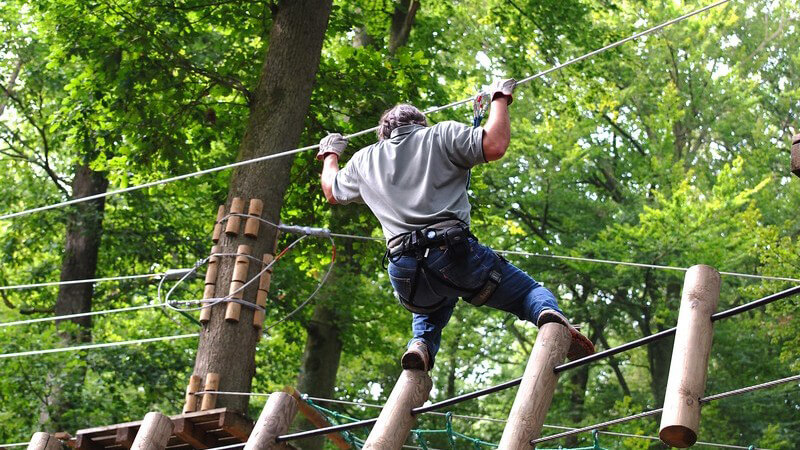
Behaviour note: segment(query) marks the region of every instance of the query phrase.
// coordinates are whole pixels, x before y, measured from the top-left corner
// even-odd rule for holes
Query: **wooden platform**
[[[210,410],[187,413],[170,417],[175,427],[166,449],[175,450],[205,449],[246,442],[253,428],[253,422],[240,413],[230,412],[225,408],[219,408]],[[101,427],[79,430],[75,438],[67,442],[69,446],[79,450],[121,450],[130,448],[142,422],[138,421]]]

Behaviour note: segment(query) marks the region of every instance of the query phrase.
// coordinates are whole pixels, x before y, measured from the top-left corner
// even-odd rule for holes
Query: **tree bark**
[[[282,0],[275,6],[269,46],[258,83],[250,98],[250,115],[238,156],[240,160],[278,153],[298,146],[309,104],[331,8],[331,0]],[[211,320],[202,328],[194,370],[194,374],[203,376],[211,371],[220,375],[220,390],[249,392],[255,369],[255,347],[261,333],[252,324],[253,312],[252,308],[242,307],[239,322],[226,322],[224,317],[226,305],[221,303],[212,308]],[[239,167],[232,174],[227,203],[228,212],[233,198],[240,197],[246,200],[257,198],[264,202],[262,217],[273,222],[278,222],[293,158],[285,157]],[[274,229],[262,226],[257,240],[247,238],[242,234],[235,236],[223,235],[219,242],[221,250],[226,252],[235,251],[239,244],[251,245],[253,255],[259,258],[265,253],[273,251],[276,233]],[[217,279],[217,297],[228,293],[234,262],[234,258],[221,258]],[[248,400],[246,396],[219,396],[216,407],[226,407],[233,411],[246,412]],[[244,291],[244,299],[254,303],[258,282]],[[260,269],[258,264],[250,264],[248,276],[253,277]]]
[[[395,9],[392,17],[388,47],[388,53],[393,56],[399,47],[403,46],[407,43],[416,14],[420,4],[418,0],[402,0],[395,5]]]
[[[60,281],[95,278],[101,237],[105,203],[105,199],[101,198],[73,206],[67,217],[67,222],[64,254],[62,259]],[[79,365],[77,367],[49,374],[48,377],[53,386],[40,413],[40,423],[53,431],[64,429],[69,425],[61,419],[72,407],[71,396],[82,387],[86,371],[85,366]],[[92,310],[93,283],[60,286],[55,306],[55,315],[62,315],[88,312]],[[106,192],[108,185],[108,181],[104,173],[91,170],[87,165],[78,165],[75,170],[72,185],[72,198],[84,197]],[[92,317],[81,317],[68,320],[80,327],[76,330],[60,330],[60,336],[67,345],[83,342],[88,342],[91,338]],[[57,320],[57,324],[65,322]]]

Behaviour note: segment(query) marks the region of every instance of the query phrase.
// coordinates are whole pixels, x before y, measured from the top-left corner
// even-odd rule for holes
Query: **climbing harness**
[[[428,266],[426,259],[431,248],[438,248],[449,251],[456,260],[464,260],[471,250],[469,241],[470,237],[478,241],[465,223],[459,220],[448,220],[417,230],[399,235],[390,240],[385,256],[392,262],[403,256],[414,256],[417,262],[414,274],[410,281],[410,291],[407,299],[397,293],[397,297],[402,306],[412,312],[420,314],[430,314],[441,308],[448,298],[444,297],[435,304],[428,306],[422,306],[415,304],[414,300],[420,282],[428,282],[428,277],[446,286],[459,292],[466,301],[475,306],[481,306],[485,304],[497,288],[502,280],[501,266],[507,261],[496,253],[497,261],[489,272],[487,278],[479,288],[467,288],[452,282]]]

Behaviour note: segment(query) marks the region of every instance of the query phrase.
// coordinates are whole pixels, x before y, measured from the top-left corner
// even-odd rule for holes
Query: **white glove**
[[[516,86],[516,80],[512,78],[508,79],[500,80],[496,80],[490,87],[489,91],[491,100],[493,100],[498,96],[503,96],[507,97],[509,106],[513,100],[513,92]]]
[[[347,145],[347,141],[340,133],[332,133],[321,140],[319,146],[319,151],[316,157],[317,160],[322,160],[329,154],[335,154],[340,157]]]

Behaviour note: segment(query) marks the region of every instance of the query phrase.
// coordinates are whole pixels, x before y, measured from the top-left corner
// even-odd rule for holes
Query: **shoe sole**
[[[425,371],[426,369],[425,364],[422,358],[418,353],[410,352],[403,355],[401,359],[401,367],[405,370],[420,370]]]
[[[569,329],[571,337],[570,347],[567,354],[567,358],[571,361],[585,357],[595,353],[595,349],[594,346],[589,339],[580,333],[573,327],[570,326]]]

